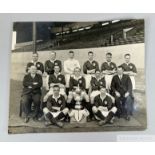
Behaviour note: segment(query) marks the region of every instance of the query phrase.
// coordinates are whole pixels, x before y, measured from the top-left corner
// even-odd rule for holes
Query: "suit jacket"
[[[30,94],[41,94],[41,88],[43,83],[42,80],[42,76],[38,74],[37,73],[33,79],[30,74],[30,73],[26,75],[25,74],[23,81],[23,87],[24,85],[23,91],[23,95]],[[34,83],[37,83],[35,86]],[[29,88],[30,85],[31,88]]]
[[[121,95],[122,98],[126,92],[129,92],[131,96],[132,94],[132,85],[130,77],[127,75],[123,74],[122,79],[120,79],[118,75],[115,75],[112,80],[111,87],[112,95],[116,96],[115,95],[115,91],[118,91]]]

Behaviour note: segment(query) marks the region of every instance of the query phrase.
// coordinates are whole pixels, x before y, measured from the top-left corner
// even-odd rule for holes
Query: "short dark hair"
[[[108,52],[107,54],[106,52],[106,57],[107,55],[112,56],[112,53]]]
[[[117,67],[117,69],[120,68],[122,68],[123,71],[124,69],[122,65],[121,65]]]
[[[69,51],[69,53],[73,53],[74,55],[74,51]]]
[[[97,70],[96,68],[95,73],[97,72],[101,72],[98,68]]]
[[[38,56],[40,55],[36,52],[33,52],[32,55],[36,54]]]
[[[60,86],[58,85],[54,85],[53,88],[59,88],[60,90]]]
[[[91,50],[90,52],[89,50],[88,55],[90,54],[94,54]]]
[[[124,55],[124,57],[128,56],[132,56],[128,53]]]

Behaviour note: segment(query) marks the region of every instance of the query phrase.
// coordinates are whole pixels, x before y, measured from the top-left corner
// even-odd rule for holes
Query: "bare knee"
[[[92,109],[93,113],[97,113],[98,110],[96,106],[93,106]]]
[[[65,115],[69,112],[69,109],[68,108],[64,108],[62,111]]]
[[[46,107],[44,108],[43,109],[43,113],[46,114],[50,112],[48,108]]]
[[[113,107],[110,111],[114,113],[114,115],[117,111],[117,108],[115,107]]]

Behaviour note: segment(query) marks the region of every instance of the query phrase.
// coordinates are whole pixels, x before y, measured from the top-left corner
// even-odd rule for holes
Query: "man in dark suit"
[[[41,92],[42,82],[43,84],[42,80],[42,76],[39,74],[37,74],[37,70],[36,66],[31,66],[29,70],[29,72],[28,74],[24,76],[23,83],[23,87],[24,87],[23,89],[21,102],[22,104],[22,110],[25,114],[25,122],[26,124],[29,120],[31,111],[32,101],[34,105],[34,111],[33,118],[35,118],[35,120],[38,116],[40,108],[41,96]]]
[[[132,92],[132,85],[130,77],[127,75],[123,74],[123,70],[124,71],[122,66],[119,66],[117,69],[117,75],[114,76],[112,80],[111,87],[112,94],[115,98],[115,100],[116,106],[118,110],[117,113],[118,117],[123,116],[124,116],[126,120],[130,120],[130,115],[132,112],[133,97]]]

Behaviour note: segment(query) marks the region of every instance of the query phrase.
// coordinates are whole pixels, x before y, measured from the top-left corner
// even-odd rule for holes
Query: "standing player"
[[[53,124],[57,126],[62,128],[64,123],[60,122],[68,113],[68,108],[66,108],[66,104],[64,96],[60,94],[60,87],[57,85],[56,84],[53,88],[53,95],[49,96],[47,101],[47,105],[43,110],[45,117],[49,122],[46,122],[45,125],[48,125]]]
[[[101,70],[104,75],[105,75],[106,87],[109,91],[110,90],[111,82],[112,79],[114,74],[116,73],[116,65],[113,61],[112,63],[112,54],[111,53],[107,53],[106,56],[106,62],[104,62],[101,66]]]
[[[26,72],[29,72],[31,67],[32,66],[36,66],[37,70],[37,73],[41,75],[44,73],[44,67],[42,63],[38,61],[39,55],[38,53],[33,53],[32,56],[32,61],[28,63],[26,68]]]
[[[80,65],[78,60],[74,59],[74,52],[73,51],[69,51],[69,59],[65,61],[64,62],[64,71],[66,75],[65,74],[66,82],[66,88],[68,93],[69,86],[70,76],[73,75],[74,71],[75,68],[78,67],[80,68]]]
[[[112,80],[111,86],[112,94],[115,98],[115,101],[117,109],[118,109],[117,114],[118,117],[123,116],[124,116],[126,120],[130,120],[130,116],[132,112],[133,108],[133,100],[132,89],[132,85],[131,80],[129,76],[125,74],[123,74],[123,67],[121,66],[120,65],[117,69],[117,75],[114,76]]]
[[[124,55],[125,61],[126,62],[121,65],[122,66],[124,70],[124,74],[125,74],[129,75],[132,83],[133,91],[135,88],[135,77],[137,73],[137,69],[135,65],[134,64],[130,62],[131,56],[130,54],[126,54]]]
[[[100,94],[95,97],[94,101],[94,105],[92,109],[93,112],[97,120],[100,120],[99,125],[103,125],[107,123],[113,123],[112,120],[113,117],[117,110],[117,109],[114,105],[112,101],[111,97],[108,96],[106,92],[106,88],[105,87],[101,87],[100,90]]]
[[[55,64],[57,67],[58,65],[60,69],[60,73],[62,69],[62,65],[61,61],[56,59],[56,52],[52,51],[50,54],[50,56],[49,61],[48,59],[45,63],[45,71],[47,74],[46,83],[46,87],[47,91],[49,88],[48,87],[48,82],[49,84],[48,80],[50,75],[54,74],[54,68]]]
[[[24,76],[23,83],[24,88],[23,89],[21,102],[22,106],[22,110],[25,114],[25,122],[26,124],[29,120],[31,111],[32,101],[34,105],[34,113],[33,117],[35,120],[38,116],[40,108],[41,96],[41,92],[42,82],[43,84],[42,80],[42,76],[39,74],[37,74],[37,70],[36,66],[32,66],[29,68],[29,72],[28,74]]]
[[[85,75],[86,73],[85,77],[86,81],[86,89],[89,89],[90,85],[91,77],[95,75],[93,74],[95,74],[96,70],[99,70],[99,66],[98,62],[94,60],[94,53],[91,51],[89,51],[88,54],[88,60],[84,63],[83,67],[83,71]]]

